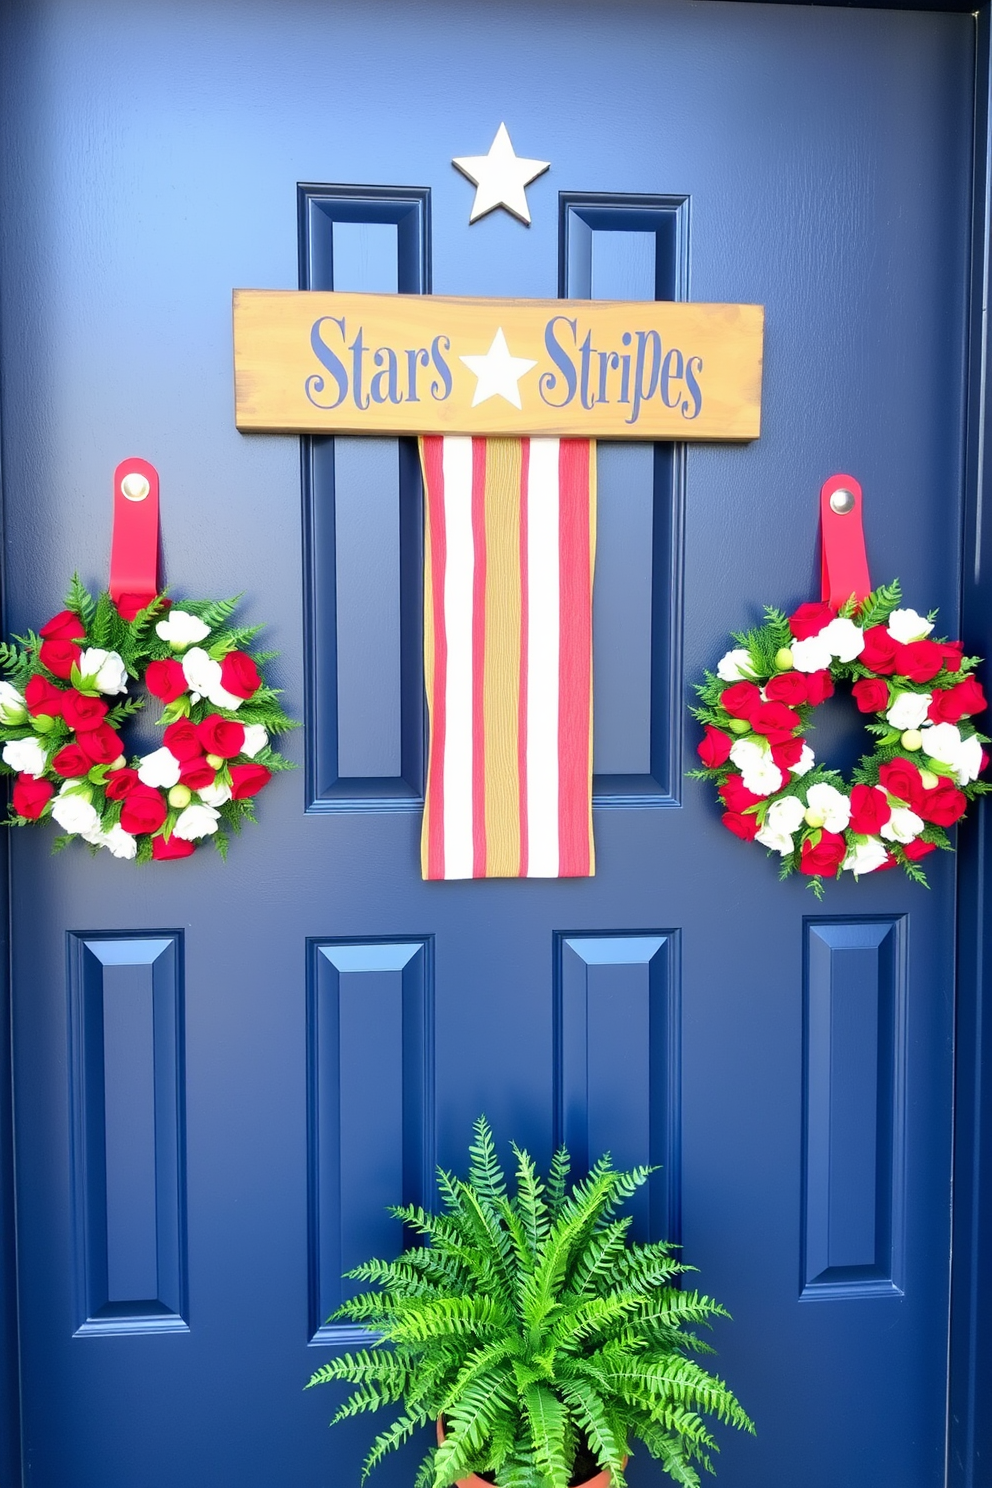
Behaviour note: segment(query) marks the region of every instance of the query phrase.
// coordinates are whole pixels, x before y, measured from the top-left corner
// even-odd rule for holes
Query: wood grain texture
[[[296,291],[235,290],[234,297],[236,424],[241,431],[396,435],[417,433],[745,441],[759,436],[764,309],[757,305],[491,299]],[[501,328],[512,356],[535,363],[519,377],[520,410],[500,393],[473,405],[478,378],[460,358],[485,355]]]

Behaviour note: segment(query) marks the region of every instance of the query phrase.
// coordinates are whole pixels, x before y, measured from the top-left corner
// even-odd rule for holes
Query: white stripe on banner
[[[557,877],[559,866],[558,738],[559,676],[559,440],[533,438],[530,444],[528,492],[527,784],[528,838],[528,877]]]
[[[444,611],[447,642],[447,672],[445,697],[444,808],[444,840],[445,876],[450,879],[474,876],[472,771],[473,757],[473,718],[472,671],[474,552],[472,522],[472,481],[473,461],[471,437],[453,436],[444,438],[443,459],[446,554],[444,590]]]

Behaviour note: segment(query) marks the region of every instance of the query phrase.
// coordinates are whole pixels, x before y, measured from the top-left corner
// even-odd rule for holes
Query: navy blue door
[[[326,1431],[332,1396],[300,1387],[348,1332],[324,1327],[348,1263],[398,1242],[383,1205],[429,1194],[433,1161],[460,1166],[476,1114],[546,1158],[554,1141],[663,1165],[636,1218],[641,1232],[680,1237],[701,1281],[736,1317],[718,1330],[719,1366],[759,1425],[756,1440],[727,1440],[719,1468],[725,1488],[935,1488],[942,1481],[948,1276],[954,860],[934,863],[929,893],[893,873],[831,888],[823,905],[722,829],[710,791],[684,779],[696,736],[683,715],[692,680],[768,602],[789,608],[816,595],[816,490],[829,473],[850,469],[866,488],[869,554],[877,580],[901,576],[909,602],[956,626],[973,25],[971,17],[769,5],[341,3],[136,5],[119,0],[55,0],[6,7],[0,276],[8,628],[19,632],[57,610],[73,566],[91,583],[107,574],[111,471],[134,452],[161,471],[165,571],[177,594],[236,594],[282,654],[274,672],[307,730],[289,745],[303,768],[274,782],[226,866],[208,852],[142,870],[74,848],[53,860],[45,832],[18,832],[12,846],[15,1075],[25,1482],[41,1488],[357,1488],[368,1422]],[[420,494],[408,444],[313,441],[239,436],[232,421],[230,294],[234,286],[289,288],[311,286],[516,296],[677,297],[767,305],[764,434],[752,446],[600,449],[600,534],[596,597],[597,876],[589,881],[423,884],[418,859],[424,725],[420,663]],[[553,164],[529,189],[531,228],[499,212],[469,227],[472,190],[450,158],[484,152],[503,119],[519,152]],[[378,1470],[384,1488],[411,1482],[411,1455]],[[651,1463],[635,1460],[633,1482],[659,1482]]]

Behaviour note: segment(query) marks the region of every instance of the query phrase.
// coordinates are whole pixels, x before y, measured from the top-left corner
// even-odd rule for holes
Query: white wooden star
[[[502,327],[499,327],[486,355],[463,355],[459,358],[477,377],[477,385],[472,401],[472,408],[494,396],[501,396],[519,410],[522,406],[518,380],[536,365],[535,361],[511,356]]]
[[[549,168],[550,162],[516,157],[505,123],[501,123],[487,155],[454,158],[452,162],[477,188],[470,216],[470,224],[497,207],[501,206],[529,225],[531,218],[525,191],[527,185]]]

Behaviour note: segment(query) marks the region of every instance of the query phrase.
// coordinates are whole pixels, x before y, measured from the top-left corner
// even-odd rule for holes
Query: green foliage
[[[374,1346],[321,1365],[307,1386],[344,1381],[356,1387],[333,1421],[402,1403],[401,1415],[375,1439],[365,1463],[365,1474],[416,1430],[442,1417],[446,1439],[428,1451],[418,1475],[416,1488],[445,1488],[471,1472],[492,1474],[501,1488],[568,1488],[583,1443],[617,1488],[625,1488],[624,1461],[637,1437],[676,1482],[694,1488],[717,1446],[700,1413],[752,1431],[752,1424],[730,1390],[691,1356],[710,1351],[690,1329],[726,1312],[707,1296],[677,1288],[678,1275],[690,1268],[675,1260],[669,1243],[635,1244],[627,1238],[632,1219],[616,1211],[651,1176],[649,1167],[619,1173],[606,1156],[569,1188],[569,1159],[564,1149],[555,1155],[545,1184],[527,1152],[514,1147],[517,1185],[511,1195],[486,1120],[475,1124],[467,1181],[440,1170],[437,1178],[445,1210],[437,1215],[412,1205],[391,1210],[424,1242],[392,1261],[370,1260],[347,1274],[378,1289],[354,1297],[333,1315],[368,1326]]]
[[[852,613],[858,625],[865,630],[886,623],[893,612],[901,605],[901,586],[899,580],[895,578],[891,583],[881,586],[868,595],[861,605],[853,608]]]

